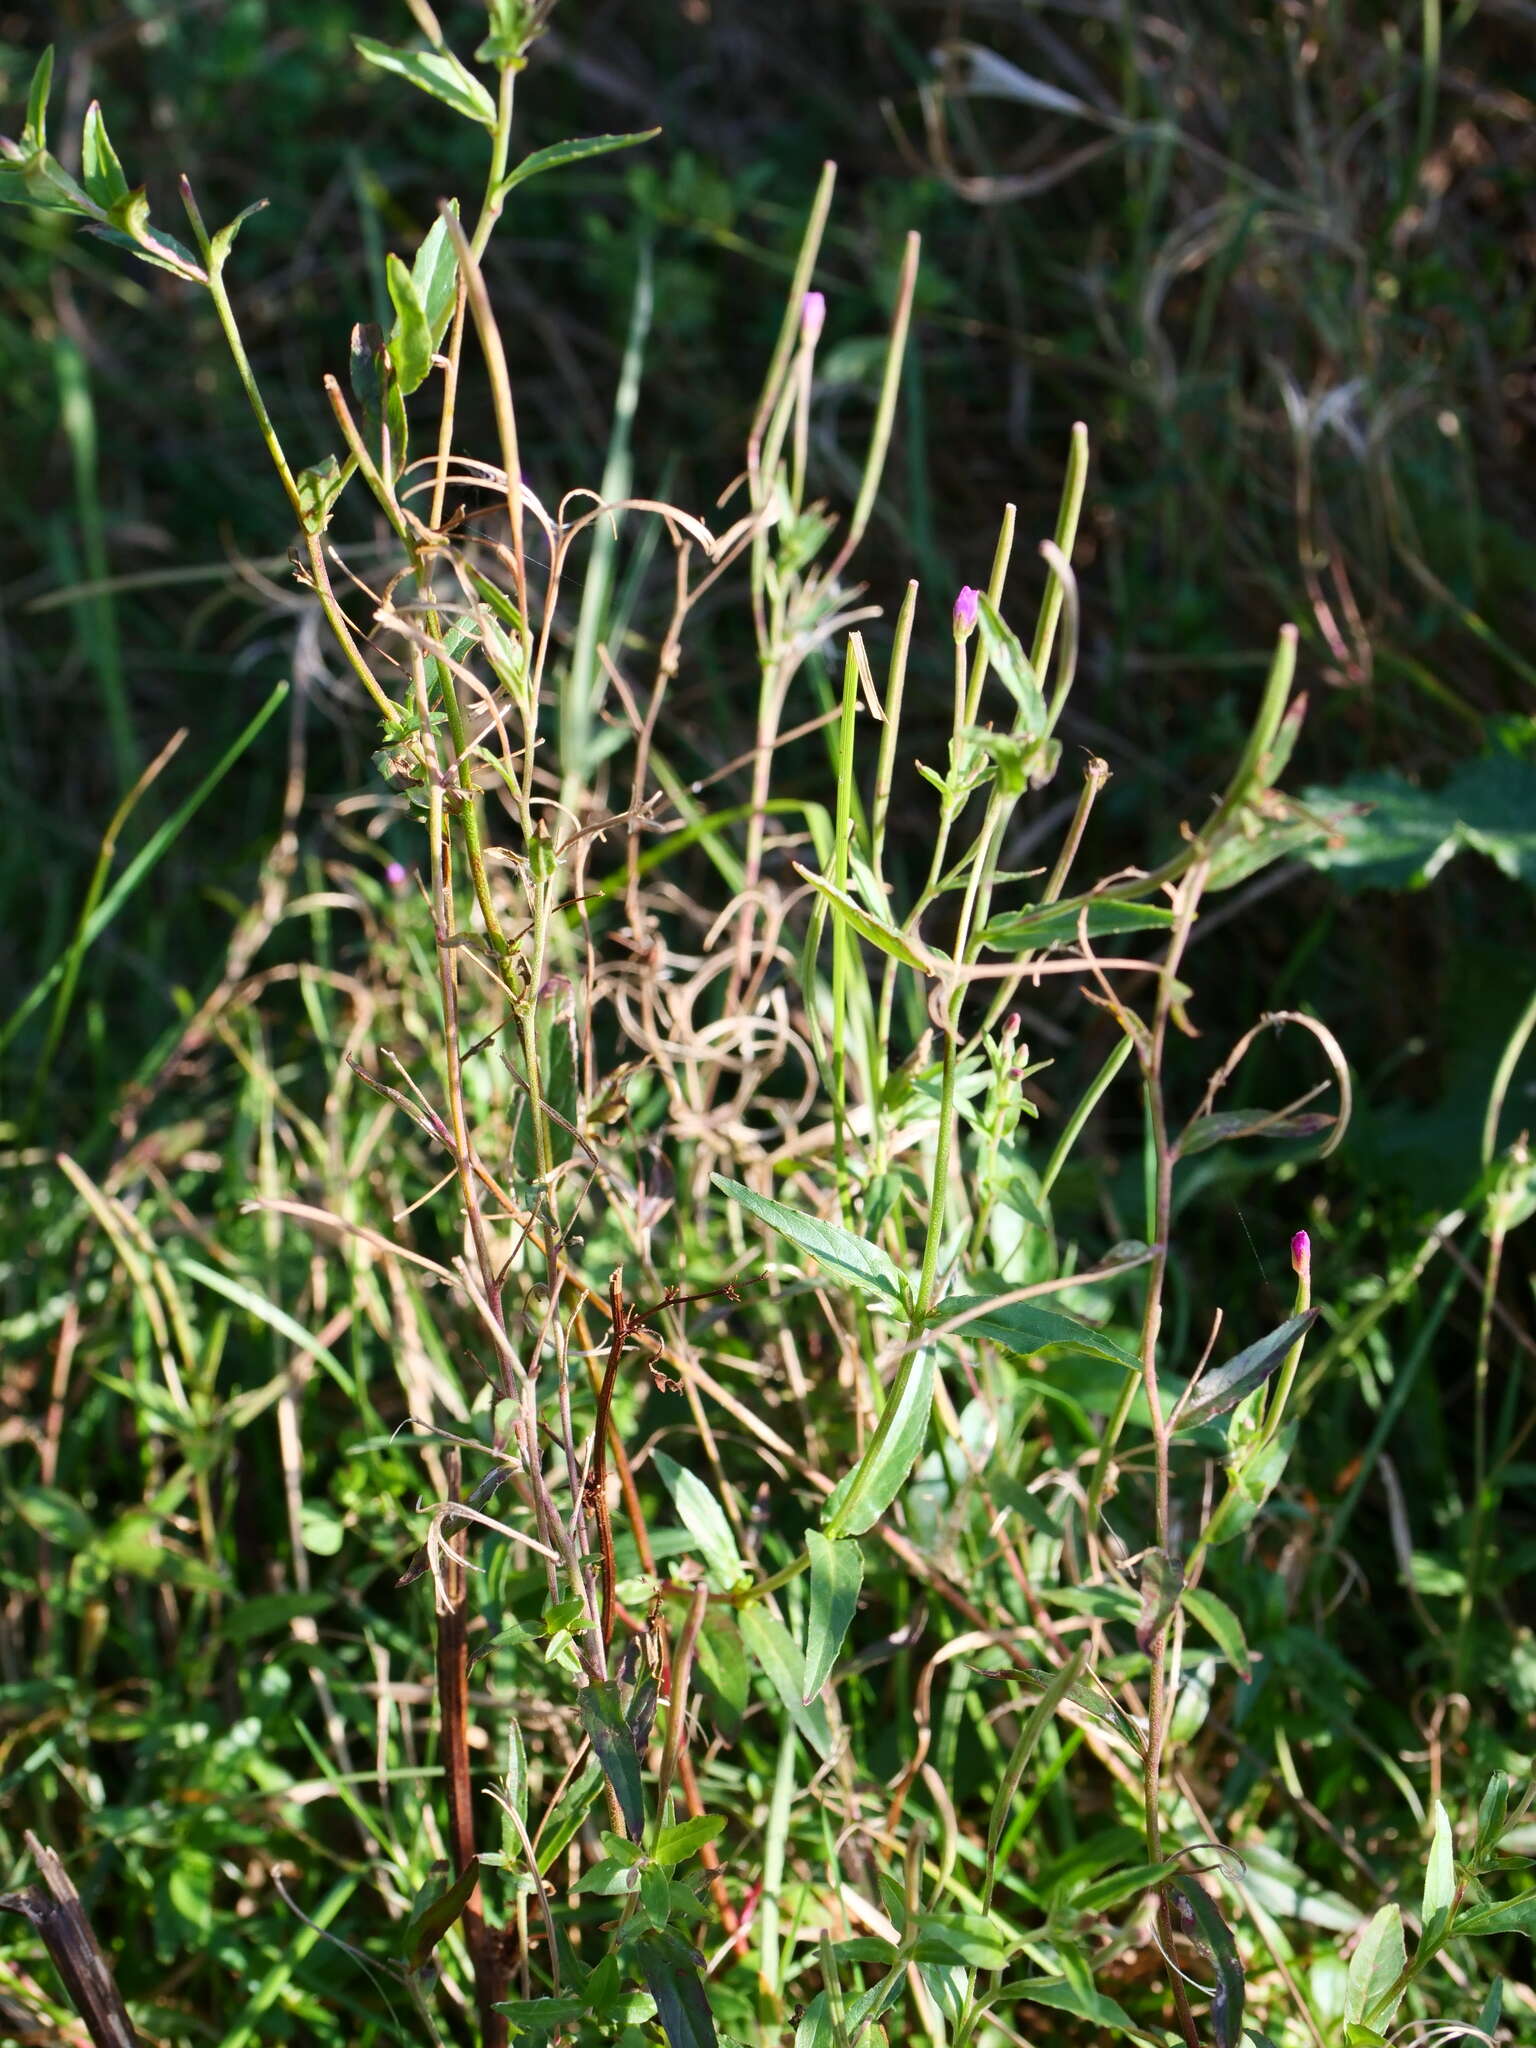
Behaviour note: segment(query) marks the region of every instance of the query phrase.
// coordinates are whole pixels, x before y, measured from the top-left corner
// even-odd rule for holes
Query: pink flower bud
[[[398,891],[406,885],[408,878],[406,868],[399,861],[390,861],[386,867],[385,878],[386,882],[391,889]]]
[[[1309,1234],[1304,1229],[1295,1233],[1291,1241],[1291,1260],[1294,1272],[1300,1277],[1307,1277],[1310,1272],[1311,1246]]]
[[[976,626],[979,606],[979,591],[971,586],[963,586],[955,599],[952,613],[953,631],[958,642],[968,638]]]
[[[1016,1036],[1021,1027],[1022,1021],[1021,1014],[1016,1011],[1010,1011],[1004,1019],[1001,1027],[1003,1037],[1010,1038]]]
[[[812,289],[803,296],[801,312],[801,337],[804,342],[813,346],[821,334],[825,319],[826,303],[824,293]]]

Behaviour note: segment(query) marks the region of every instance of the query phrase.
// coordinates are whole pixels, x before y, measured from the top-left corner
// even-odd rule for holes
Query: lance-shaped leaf
[[[493,202],[498,203],[517,186],[546,171],[647,142],[661,133],[660,127],[645,131],[618,133],[572,139],[534,151],[513,168],[497,187]]]
[[[995,951],[1020,951],[1076,941],[1085,927],[1090,939],[1169,927],[1173,921],[1173,912],[1161,905],[1107,899],[1098,902],[1031,906],[990,920],[979,934],[980,943]]]
[[[578,1708],[583,1727],[616,1799],[627,1832],[632,1840],[639,1841],[643,1836],[644,1814],[640,1763],[633,1735],[622,1710],[617,1683],[611,1680],[591,1683],[578,1695]]]
[[[848,1278],[865,1291],[900,1305],[903,1295],[900,1275],[892,1260],[880,1245],[862,1239],[836,1225],[803,1213],[717,1174],[711,1177],[716,1188],[824,1266]]]
[[[934,1324],[947,1324],[963,1318],[953,1335],[956,1341],[982,1338],[1023,1357],[1055,1347],[1071,1348],[1111,1361],[1132,1372],[1140,1371],[1140,1359],[1099,1331],[1060,1310],[1049,1309],[1032,1302],[1005,1303],[993,1310],[984,1296],[947,1298],[933,1313]]]
[[[831,1738],[824,1705],[818,1700],[805,1701],[805,1661],[799,1647],[785,1626],[759,1602],[741,1608],[738,1618],[741,1638],[751,1656],[755,1659],[784,1704],[795,1726],[824,1760],[831,1752]]]
[[[683,1522],[697,1544],[716,1592],[729,1593],[747,1573],[727,1517],[708,1487],[699,1477],[662,1453],[655,1454],[656,1467],[674,1501]]]
[[[412,266],[411,276],[416,296],[424,311],[431,348],[436,349],[445,334],[455,304],[457,284],[457,256],[445,221],[440,215],[424,239]],[[457,220],[459,209],[456,200],[450,202],[450,211]]]
[[[829,1540],[863,1534],[884,1514],[906,1482],[926,1439],[936,1384],[936,1353],[933,1344],[923,1345],[904,1381],[891,1390],[891,1422],[883,1437],[872,1438],[858,1464],[836,1487],[824,1507],[823,1528]]]
[[[479,1864],[472,1860],[452,1884],[419,1897],[404,1930],[404,1941],[410,1969],[419,1970],[425,1965],[433,1950],[457,1921],[471,1898],[479,1879]]]
[[[1192,1430],[1223,1415],[1261,1385],[1277,1370],[1290,1350],[1302,1340],[1320,1313],[1315,1307],[1287,1321],[1269,1335],[1242,1351],[1225,1365],[1202,1379],[1193,1397],[1179,1414],[1177,1427],[1180,1432]]]
[[[797,863],[792,863],[797,874],[812,887],[838,917],[877,948],[915,971],[931,976],[938,972],[940,963],[922,943],[887,920],[879,918],[848,894],[818,874]]]
[[[1017,728],[1020,737],[1032,740],[1044,735],[1048,712],[1039,679],[1021,644],[987,597],[982,593],[978,598],[979,627],[988,662],[1015,700],[1019,713]]]
[[[391,253],[386,260],[387,287],[396,315],[388,343],[389,355],[397,376],[402,396],[408,396],[423,383],[431,368],[432,342],[428,317],[411,272],[399,258]]]
[[[1390,2025],[1403,1991],[1394,1998],[1389,1996],[1406,1963],[1406,1950],[1400,1906],[1394,1903],[1382,1907],[1374,1916],[1357,1943],[1348,1968],[1343,2015],[1347,2025],[1368,2024]]]
[[[1255,1137],[1276,1140],[1289,1140],[1312,1137],[1333,1127],[1337,1119],[1329,1112],[1307,1112],[1280,1114],[1254,1109],[1247,1111],[1221,1112],[1194,1119],[1177,1140],[1177,1154],[1181,1159],[1191,1157],[1220,1143]]]
[[[97,204],[108,210],[129,197],[130,188],[120,162],[109,140],[99,102],[92,101],[86,112],[82,136],[81,172],[86,191]]]
[[[644,1978],[656,2006],[656,2015],[672,2048],[717,2048],[718,2038],[700,1970],[700,1957],[669,1929],[641,1934],[632,1945]]]
[[[487,88],[447,49],[421,52],[396,49],[362,35],[353,35],[354,46],[365,60],[381,69],[404,78],[464,116],[494,131],[497,120],[496,105]]]
[[[1216,2048],[1240,2048],[1245,1998],[1245,1974],[1231,1932],[1211,1897],[1194,1878],[1182,1876],[1172,1879],[1170,1889],[1175,1896],[1189,1932],[1214,1965],[1217,1979],[1212,1993],[1211,2026]]]
[[[807,1703],[820,1693],[845,1639],[856,1609],[863,1576],[863,1555],[856,1540],[830,1541],[814,1530],[806,1535],[811,1564],[803,1698]]]

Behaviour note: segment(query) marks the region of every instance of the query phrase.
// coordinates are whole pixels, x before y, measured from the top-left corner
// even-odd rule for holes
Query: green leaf
[[[824,1707],[819,1700],[805,1703],[804,1658],[786,1627],[760,1603],[753,1603],[740,1609],[737,1622],[747,1651],[756,1661],[788,1711],[793,1724],[824,1760],[830,1755],[831,1739]]]
[[[726,1825],[724,1817],[717,1815],[701,1815],[660,1830],[651,1852],[655,1864],[670,1868],[691,1858],[701,1847],[717,1838]]]
[[[979,942],[995,951],[1021,951],[1077,941],[1084,922],[1090,939],[1168,927],[1173,923],[1173,911],[1162,906],[1106,898],[1102,901],[1033,906],[992,919],[979,933]]]
[[[440,214],[421,244],[412,267],[411,278],[416,298],[424,312],[431,350],[435,350],[441,342],[452,316],[456,299],[458,270],[456,251],[444,219]],[[450,202],[450,210],[456,220],[460,209],[456,200]]]
[[[916,1939],[911,1952],[913,1960],[922,1963],[954,1964],[985,1970],[1005,1970],[1017,1952],[998,1925],[987,1916],[965,1914],[925,1914],[915,1922]]]
[[[1453,1844],[1450,1824],[1443,1804],[1437,1800],[1434,1807],[1432,1843],[1426,1865],[1421,1912],[1422,1927],[1421,1942],[1436,1943],[1448,1928],[1455,1901],[1455,1873]]]
[[[702,1553],[711,1583],[717,1592],[728,1593],[749,1575],[724,1512],[702,1480],[659,1451],[655,1456],[655,1465],[675,1504],[682,1521]]]
[[[446,48],[427,52],[408,51],[391,47],[366,36],[354,35],[352,41],[362,58],[383,70],[401,77],[469,119],[494,131],[497,123],[497,106],[485,86]]]
[[[715,1701],[716,1726],[727,1744],[735,1741],[745,1709],[750,1680],[746,1656],[734,1616],[713,1608],[697,1640],[698,1673]]]
[[[515,187],[548,170],[647,142],[662,132],[658,127],[643,131],[572,139],[534,151],[511,170],[498,186],[493,197],[493,204],[499,204]]]
[[[1226,1365],[1201,1379],[1194,1395],[1178,1415],[1177,1432],[1189,1432],[1229,1411],[1270,1377],[1277,1370],[1292,1347],[1300,1343],[1320,1313],[1314,1308],[1294,1317],[1235,1356]]]
[[[793,861],[795,872],[817,892],[836,916],[842,919],[862,937],[892,958],[927,977],[938,973],[940,962],[921,942],[886,919],[879,918],[849,894],[818,874]]]
[[[856,1611],[863,1574],[863,1554],[857,1541],[830,1541],[818,1532],[810,1531],[806,1539],[811,1562],[805,1667],[804,1698],[807,1703],[819,1694],[830,1673]]]
[[[452,1883],[418,1900],[404,1928],[402,1937],[410,1969],[419,1970],[425,1965],[433,1950],[461,1916],[479,1880],[479,1863],[473,1859]]]
[[[978,626],[989,665],[1012,695],[1019,710],[1019,730],[1024,737],[1034,740],[1044,735],[1048,710],[1040,682],[1018,639],[1007,626],[988,597],[982,593],[978,605]]]
[[[992,1309],[984,1295],[947,1298],[933,1313],[933,1323],[947,1323],[963,1315],[967,1320],[952,1334],[955,1342],[969,1337],[986,1340],[1015,1355],[1026,1356],[1058,1347],[1070,1348],[1110,1361],[1133,1373],[1141,1371],[1139,1358],[1097,1330],[1060,1310],[1048,1309],[1031,1302],[1013,1302]]]
[[[334,506],[348,478],[348,473],[343,472],[336,456],[333,452],[319,462],[298,472],[295,479],[299,495],[302,526],[307,533],[317,534],[324,532],[329,523]]]
[[[332,1595],[325,1593],[293,1593],[261,1595],[243,1602],[224,1617],[221,1632],[227,1641],[238,1644],[286,1629],[294,1618],[322,1614],[332,1603]]]
[[[1458,1914],[1456,1925],[1457,1937],[1472,1936],[1485,1937],[1509,1933],[1521,1933],[1536,1938],[1536,1891],[1532,1891],[1513,1901]]]
[[[616,1681],[606,1680],[588,1684],[578,1695],[578,1713],[603,1772],[611,1786],[630,1839],[641,1841],[645,1824],[640,1762],[631,1731],[624,1715]]]
[[[210,261],[215,274],[221,273],[239,233],[246,221],[266,208],[268,201],[264,199],[248,204],[229,222],[210,237]]]
[[[1328,1112],[1304,1112],[1286,1116],[1276,1115],[1261,1109],[1226,1112],[1195,1118],[1178,1138],[1177,1152],[1179,1159],[1187,1159],[1218,1144],[1253,1137],[1276,1141],[1313,1137],[1333,1127],[1336,1119]]]
[[[1194,1878],[1182,1876],[1172,1879],[1170,1885],[1193,1937],[1212,1962],[1217,1975],[1212,1997],[1210,2020],[1216,2048],[1240,2048],[1245,1997],[1245,1975],[1232,1935],[1211,1897]]]
[[[987,2004],[1009,2004],[1020,2000],[1063,2011],[1100,2028],[1113,2030],[1131,2041],[1148,2039],[1117,2002],[1091,1988],[1086,1989],[1067,1978],[1038,1976],[1008,1981],[987,1997]]]
[[[824,1266],[843,1275],[864,1290],[900,1305],[904,1299],[900,1273],[880,1245],[866,1241],[840,1227],[758,1194],[739,1183],[717,1174],[710,1176],[717,1189]]]
[[[665,1872],[654,1864],[648,1863],[639,1869],[638,1887],[641,1910],[654,1928],[665,1928],[670,1917],[671,1905],[671,1887]]]
[[[1052,1674],[1022,1725],[991,1808],[986,1847],[986,1869],[989,1889],[995,1875],[996,1858],[1004,1833],[1012,1817],[1016,1797],[1031,1756],[1047,1726],[1079,1680],[1088,1659],[1088,1645],[1080,1644],[1066,1664]]]
[[[643,1976],[656,2005],[657,2017],[672,2048],[719,2048],[717,2036],[696,1952],[669,1930],[643,1933],[633,1944]]]
[[[207,273],[190,250],[168,233],[150,224],[142,192],[132,194],[112,210],[115,222],[121,215],[128,225],[103,226],[93,222],[86,225],[85,231],[128,251],[141,260],[190,282],[207,283]]]
[[[836,1487],[823,1506],[823,1529],[830,1539],[862,1535],[884,1514],[906,1482],[926,1439],[934,1396],[937,1371],[936,1346],[924,1343],[898,1396],[894,1389],[890,1398],[898,1402],[889,1431],[881,1444],[872,1440],[856,1467]]]
[[[387,346],[402,396],[408,396],[424,382],[431,369],[432,341],[428,318],[411,273],[399,257],[391,253],[386,260],[387,285],[396,316]]]
[[[1070,1903],[1072,1911],[1079,1914],[1095,1914],[1107,1912],[1133,1898],[1140,1898],[1162,1885],[1183,1867],[1178,1860],[1170,1859],[1155,1865],[1137,1865],[1100,1878],[1072,1896]]]
[[[1493,1857],[1507,1822],[1509,1778],[1503,1770],[1496,1770],[1491,1775],[1479,1805],[1477,1834],[1472,1859],[1475,1865],[1482,1866]]]
[[[98,1538],[92,1549],[93,1558],[109,1573],[123,1572],[151,1583],[175,1584],[197,1592],[227,1592],[227,1580],[204,1561],[166,1548],[158,1516],[140,1507],[126,1513]]]
[[[54,65],[54,47],[51,43],[43,51],[34,69],[28,90],[25,124],[22,137],[22,146],[28,153],[46,150],[46,116]]]
[[[1239,1618],[1226,1603],[1204,1588],[1185,1588],[1180,1603],[1185,1611],[1202,1626],[1218,1645],[1242,1678],[1251,1677],[1251,1656]]]
[[[587,2013],[586,1997],[573,1994],[562,1995],[527,1999],[511,1999],[497,2003],[494,2010],[508,2016],[514,2023],[514,2039],[523,2034],[547,2036],[560,2027],[576,2023],[584,2019]]]
[[[1386,2008],[1383,2002],[1404,1967],[1407,1958],[1400,1907],[1395,1903],[1383,1906],[1369,1922],[1351,1957],[1346,1982],[1344,2017],[1347,2023],[1362,2023],[1377,2020],[1390,2026],[1399,1999]]]
[[[99,101],[92,101],[86,112],[82,135],[81,176],[87,193],[97,204],[109,210],[128,197],[130,189],[121,165],[108,137]]]
[[[81,1552],[94,1542],[97,1532],[91,1517],[78,1502],[58,1488],[42,1485],[10,1489],[8,1496],[9,1504],[29,1527],[70,1554]]]

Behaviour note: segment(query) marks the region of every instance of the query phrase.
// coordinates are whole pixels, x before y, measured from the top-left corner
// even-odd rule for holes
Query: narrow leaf
[[[960,1317],[967,1318],[953,1334],[956,1341],[966,1338],[985,1339],[1016,1355],[1027,1356],[1056,1347],[1072,1348],[1114,1362],[1128,1371],[1140,1372],[1140,1359],[1096,1329],[1059,1310],[1043,1308],[1031,1302],[1017,1302],[990,1309],[986,1296],[948,1298],[934,1313],[934,1323],[949,1323]]]
[[[354,46],[365,60],[385,71],[400,76],[464,116],[494,131],[497,120],[496,105],[487,89],[456,57],[446,50],[419,52],[393,48],[366,36],[353,35]]]
[[[1336,1120],[1329,1112],[1305,1112],[1289,1115],[1277,1115],[1261,1109],[1247,1111],[1222,1112],[1194,1119],[1179,1137],[1177,1147],[1178,1157],[1187,1159],[1218,1144],[1254,1137],[1276,1141],[1312,1137],[1331,1128]]]
[[[644,1979],[656,2006],[656,2015],[671,2048],[718,2048],[718,2040],[700,1970],[700,1958],[677,1936],[669,1930],[648,1932],[638,1937],[633,1945]]]
[[[1250,1654],[1241,1624],[1237,1616],[1227,1604],[1205,1588],[1187,1588],[1181,1596],[1181,1605],[1213,1638],[1242,1678],[1247,1679],[1251,1674]]]
[[[1226,1413],[1263,1383],[1276,1371],[1292,1347],[1301,1341],[1320,1313],[1314,1308],[1290,1319],[1264,1338],[1246,1348],[1221,1368],[1202,1379],[1192,1400],[1181,1410],[1177,1425],[1179,1433],[1190,1431]]]
[[[845,1276],[866,1291],[900,1304],[903,1292],[897,1268],[882,1248],[830,1223],[753,1192],[742,1185],[717,1174],[711,1177],[715,1187],[821,1264]]]
[[[656,1467],[674,1501],[682,1521],[702,1553],[711,1583],[718,1592],[729,1593],[747,1574],[727,1518],[704,1481],[659,1451],[655,1457]]]
[[[1240,2048],[1245,1997],[1245,1973],[1231,1933],[1212,1898],[1194,1878],[1181,1876],[1173,1879],[1170,1888],[1176,1897],[1190,1933],[1215,1966],[1216,1982],[1212,1995],[1211,2026],[1216,2048]]]
[[[935,1346],[925,1343],[896,1399],[898,1403],[888,1435],[878,1445],[873,1439],[859,1462],[828,1498],[823,1511],[823,1527],[830,1537],[858,1536],[868,1531],[889,1507],[906,1482],[926,1439],[934,1396],[937,1367]]]
[[[99,102],[93,100],[87,110],[83,127],[81,157],[81,175],[87,194],[100,206],[109,209],[128,197],[130,189],[120,162],[109,140]]]
[[[419,1970],[425,1965],[432,1951],[453,1926],[464,1910],[479,1880],[479,1864],[472,1860],[451,1885],[445,1887],[413,1911],[404,1930],[404,1940],[410,1969]]]
[[[738,1619],[742,1640],[783,1702],[795,1726],[824,1760],[830,1755],[831,1740],[825,1711],[819,1699],[805,1704],[804,1658],[786,1627],[759,1602],[741,1608]]]
[[[692,1857],[701,1847],[717,1838],[725,1826],[724,1817],[719,1815],[701,1815],[660,1830],[651,1853],[654,1863],[670,1868]]]
[[[1423,1927],[1422,1940],[1431,1943],[1437,1941],[1448,1926],[1455,1901],[1455,1876],[1453,1843],[1449,1821],[1443,1803],[1435,1801],[1432,1842],[1426,1866],[1421,1913]]]
[[[1085,925],[1088,937],[1094,938],[1168,927],[1173,923],[1173,911],[1161,906],[1106,898],[1101,902],[1033,906],[992,919],[979,933],[980,943],[995,951],[1028,950],[1076,941]]]
[[[416,298],[425,313],[430,348],[435,350],[441,342],[453,313],[457,288],[457,256],[445,221],[440,215],[422,242],[412,267],[411,276]],[[456,219],[459,211],[457,201],[451,201],[450,209]]]
[[[998,1850],[1012,1813],[1024,1772],[1043,1732],[1079,1680],[1088,1659],[1088,1645],[1081,1643],[1068,1662],[1053,1674],[1030,1711],[1020,1731],[991,1810],[986,1847],[987,1894],[989,1904]]]
[[[863,1576],[863,1556],[859,1544],[854,1540],[830,1541],[814,1530],[806,1536],[811,1561],[805,1673],[803,1698],[807,1703],[820,1693],[845,1639],[856,1609]]]
[[[630,1839],[639,1841],[643,1836],[644,1814],[640,1763],[630,1728],[623,1714],[616,1682],[607,1680],[590,1684],[578,1694],[578,1709],[582,1724],[613,1792]]]
[[[1369,1922],[1351,1957],[1346,1982],[1344,2017],[1347,2023],[1391,2022],[1398,2001],[1394,1999],[1390,2007],[1380,2010],[1390,1989],[1404,1968],[1406,1956],[1401,1910],[1395,1903],[1383,1906]]]
[[[986,595],[981,594],[978,606],[978,625],[989,664],[1013,697],[1018,708],[1017,731],[1021,737],[1032,740],[1042,737],[1046,729],[1047,710],[1041,685],[1032,665],[1021,644]]]
[[[399,257],[391,253],[386,260],[387,285],[396,316],[388,343],[389,356],[396,373],[402,396],[408,396],[424,382],[431,368],[432,342],[427,315],[411,273]]]
[[[937,973],[939,963],[921,942],[888,921],[877,917],[846,892],[816,873],[795,862],[794,871],[815,890],[837,916],[878,949],[917,972],[930,976]]]
[[[660,127],[643,131],[572,139],[534,151],[511,170],[496,189],[493,204],[502,201],[511,190],[533,177],[566,164],[581,161],[648,142],[661,133]]]
[[[22,139],[23,148],[29,153],[43,151],[46,147],[46,115],[54,64],[54,47],[50,44],[43,51],[34,69],[28,92],[26,118]]]

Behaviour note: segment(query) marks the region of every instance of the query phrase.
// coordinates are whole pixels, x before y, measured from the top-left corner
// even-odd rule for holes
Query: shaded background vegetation
[[[1435,791],[1465,762],[1531,759],[1536,525],[1527,477],[1536,412],[1536,17],[1516,0],[1446,9],[1439,58],[1427,60],[1420,6],[905,5],[903,0],[567,0],[524,83],[524,143],[660,124],[654,145],[527,188],[489,266],[513,354],[529,476],[596,480],[641,250],[654,261],[656,310],[634,443],[637,483],[699,511],[734,468],[820,161],[840,163],[839,198],[819,280],[829,297],[822,460],[848,496],[903,236],[924,234],[915,337],[888,486],[861,569],[886,605],[914,572],[936,599],[984,575],[1004,500],[1030,534],[1049,530],[1071,421],[1087,419],[1096,449],[1083,547],[1084,673],[1063,736],[1116,768],[1099,820],[1106,867],[1199,810],[1239,741],[1279,622],[1298,622],[1311,710],[1290,781],[1329,785],[1377,769]],[[7,827],[0,867],[0,980],[16,1003],[65,946],[111,809],[129,778],[183,725],[191,734],[156,795],[162,817],[210,769],[281,676],[295,676],[309,759],[298,859],[384,861],[336,803],[369,778],[370,725],[325,669],[285,571],[288,530],[204,300],[45,216],[10,214],[1,235],[0,735]],[[380,315],[382,251],[412,248],[440,193],[478,185],[474,137],[359,70],[348,37],[397,27],[340,0],[123,7],[68,0],[52,20],[0,6],[8,110],[45,38],[60,43],[59,134],[100,97],[122,157],[169,221],[181,169],[219,218],[266,194],[239,245],[236,288],[251,350],[298,461],[333,445],[319,378],[343,367],[351,322]],[[1325,1015],[1359,1069],[1361,1120],[1325,1177],[1234,1168],[1181,1254],[1285,1295],[1280,1247],[1306,1203],[1321,1201],[1320,1293],[1359,1303],[1474,1186],[1489,1079],[1532,984],[1536,817],[1485,823],[1505,855],[1461,854],[1427,887],[1362,888],[1290,866],[1253,884],[1243,919],[1201,928],[1196,1022],[1220,1045],[1257,1010],[1285,1003]],[[183,1044],[174,1091],[137,1107],[201,999],[280,829],[286,762],[281,720],[244,756],[96,951],[56,1049],[40,1009],[10,1044],[1,1456],[29,1480],[28,1432],[76,1253],[42,1176],[60,1148],[99,1168],[133,1142],[177,1163],[240,1132],[230,1045]],[[1456,1296],[1395,1438],[1401,1475],[1424,1509],[1412,1546],[1454,1573],[1477,1292]],[[1526,1468],[1516,1457],[1476,1670],[1509,1741],[1536,1705],[1536,1644],[1518,1582],[1534,1548]],[[723,680],[749,657],[739,621],[723,611],[694,638],[669,714],[676,758],[709,773],[748,743]],[[1443,1645],[1400,1578],[1386,1503],[1373,1493],[1350,1538],[1383,1596],[1368,1649],[1429,1690],[1452,1682]],[[1321,1403],[1313,1488],[1342,1492],[1393,1378],[1388,1344]],[[36,1715],[27,1561],[17,1554],[5,1642],[12,1735]],[[1135,1204],[1138,1128],[1104,1120],[1083,1206]],[[1066,1097],[1108,1041],[1043,1022]],[[918,672],[913,752],[944,727],[946,671]],[[1508,1442],[1529,1408],[1529,1343],[1508,1340]],[[1524,1260],[1502,1266],[1497,1305],[1524,1331],[1531,1307]],[[160,1907],[166,1964],[203,1911],[191,1896]],[[199,1226],[229,1221],[241,1192],[236,1176],[194,1202]],[[278,1065],[302,1056],[308,1027],[296,1006],[265,1051]],[[1487,1763],[1476,1728],[1457,1728],[1467,1782]],[[1518,1069],[1503,1134],[1526,1123],[1532,1094]],[[444,8],[450,40],[474,37],[479,9]]]

